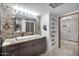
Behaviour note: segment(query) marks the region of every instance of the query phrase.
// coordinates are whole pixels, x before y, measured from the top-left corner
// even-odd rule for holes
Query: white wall
[[[52,39],[50,40],[55,39],[55,41],[51,41],[51,48],[51,49],[58,48],[59,42],[58,43],[59,39],[59,29],[58,31],[59,27],[58,29],[59,20],[57,16],[57,15],[50,13],[49,23],[50,21],[49,25],[50,23],[49,27],[50,39]],[[55,37],[51,37],[51,33],[53,35],[55,35]],[[52,31],[56,31],[56,33],[52,33]],[[55,27],[55,29],[53,29],[50,27]],[[52,19],[52,18],[55,20],[54,22]],[[51,23],[55,23],[55,25],[54,25]],[[52,45],[54,42],[56,44]]]
[[[41,17],[41,34],[42,36],[46,36],[47,40],[47,50],[50,49],[50,45],[49,32],[49,13],[46,14],[42,16]],[[43,25],[46,25],[47,27],[47,31],[43,30]]]
[[[46,36],[47,38],[47,50],[50,51],[52,50],[50,49],[55,49],[53,48],[58,47],[58,18],[54,15],[50,13],[48,13],[46,14],[41,16],[41,34],[42,36]],[[56,31],[54,39],[56,40],[52,42],[51,39],[53,38],[50,36],[52,29],[51,31],[51,26],[53,26],[51,23],[51,21],[52,23],[51,18],[54,18],[56,21],[55,26],[56,30],[55,28]],[[46,25],[47,27],[47,31],[43,30],[43,25]],[[53,46],[51,45],[55,42],[56,42]]]

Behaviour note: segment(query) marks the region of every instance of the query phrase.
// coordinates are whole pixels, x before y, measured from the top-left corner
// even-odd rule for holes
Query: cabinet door
[[[18,45],[12,45],[8,46],[2,47],[2,50],[3,56],[7,55],[11,55],[11,53],[15,54],[13,53],[17,54],[15,53],[16,51],[17,49],[18,51]]]
[[[6,56],[18,56],[18,49],[17,51],[13,51],[6,54]]]
[[[45,42],[41,42],[39,43],[34,45],[33,47],[34,51],[34,55],[37,55],[35,56],[42,54],[43,52],[44,54],[46,50],[46,46]]]
[[[39,39],[34,41],[35,43],[33,46],[34,52],[35,57],[37,55],[39,55],[45,52],[46,50],[46,38],[44,37],[45,38],[41,38]]]
[[[31,46],[27,46],[29,47],[21,48],[19,51],[19,56],[33,56],[33,47]]]

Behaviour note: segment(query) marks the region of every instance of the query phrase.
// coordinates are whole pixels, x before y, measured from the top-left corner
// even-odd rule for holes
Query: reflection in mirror
[[[21,23],[22,23],[21,19],[16,19],[15,28],[16,32],[21,32]]]
[[[35,22],[36,24],[35,19],[25,19],[20,17],[16,17],[16,21],[15,25],[16,23],[15,27],[16,33],[17,35],[18,33],[20,34],[16,36],[22,36],[33,35],[35,31]]]
[[[40,34],[40,28],[39,25],[40,27],[39,23],[40,25],[39,18],[38,16],[35,16],[31,14],[26,13],[22,11],[16,10],[14,10],[16,15],[16,19],[15,24],[16,22],[15,27],[15,31],[17,36],[26,36],[31,35]]]

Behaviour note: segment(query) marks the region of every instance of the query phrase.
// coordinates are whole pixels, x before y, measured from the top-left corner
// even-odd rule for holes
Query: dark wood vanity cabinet
[[[12,45],[10,45],[2,48],[3,57],[4,56],[18,56],[18,45],[16,44]]]
[[[32,44],[33,46],[35,39],[34,41],[32,40],[33,41],[24,42],[19,44],[19,56],[26,56],[33,55],[33,48]]]
[[[40,54],[45,52],[46,51],[46,47],[45,38],[42,39],[44,40],[38,40],[36,41],[34,47],[33,45],[34,49],[34,55],[40,55]]]
[[[27,56],[25,55],[29,56],[31,55],[32,56],[40,55],[40,54],[45,52],[47,48],[46,47],[46,38],[44,38],[46,37],[42,38],[30,41],[22,43],[21,42],[19,49],[20,47],[19,54],[21,56]]]
[[[19,56],[33,56],[33,47],[31,46],[27,46],[29,47],[21,48],[19,51]]]
[[[46,37],[42,37],[44,38],[41,38],[33,40],[20,43],[14,45],[8,46],[6,48],[6,52],[10,54],[6,54],[9,56],[35,56],[39,55],[43,53],[45,53],[45,52],[47,48],[46,41]]]
[[[16,51],[9,52],[5,55],[7,56],[18,56],[18,50],[14,50]]]

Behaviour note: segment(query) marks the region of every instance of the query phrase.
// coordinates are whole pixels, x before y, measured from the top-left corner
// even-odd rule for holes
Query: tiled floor
[[[40,55],[43,56],[78,56],[78,43],[69,41],[62,41],[61,46],[61,48],[56,48],[49,52],[45,52],[47,53]]]

